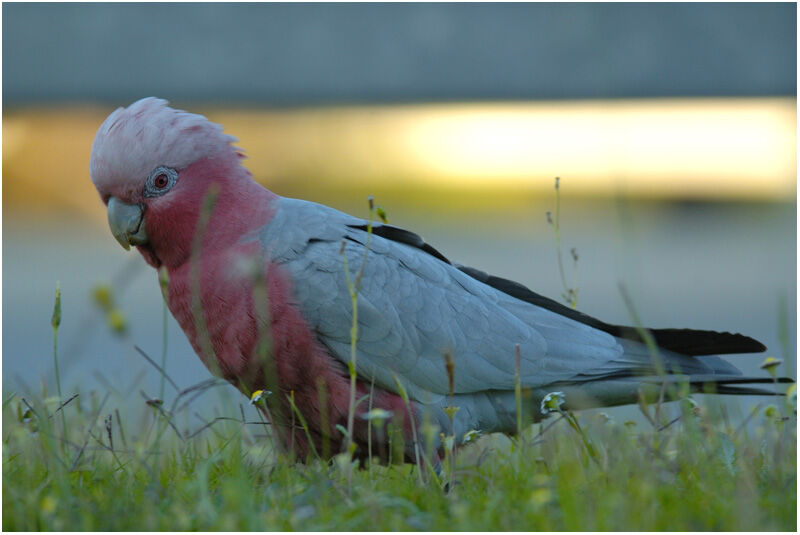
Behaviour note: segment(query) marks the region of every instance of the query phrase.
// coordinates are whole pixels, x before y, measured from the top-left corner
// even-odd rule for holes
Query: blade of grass
[[[61,295],[60,282],[56,283],[54,308],[51,318],[51,324],[53,331],[53,346],[54,368],[59,401],[62,402],[63,398],[60,378],[60,374],[58,358],[58,333],[61,322]],[[62,436],[63,440],[67,440],[67,431],[66,418],[64,412],[61,412],[62,430]]]

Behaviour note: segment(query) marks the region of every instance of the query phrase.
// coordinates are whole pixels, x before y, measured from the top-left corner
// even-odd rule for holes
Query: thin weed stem
[[[350,380],[350,386],[347,425],[346,450],[351,460],[355,446],[353,440],[357,379],[357,350],[358,328],[358,296],[369,252],[375,214],[375,208],[373,196],[368,196],[369,216],[367,227],[367,237],[365,242],[362,262],[354,280],[351,276],[346,251],[346,243],[343,239],[340,251],[343,261],[347,287],[351,301],[352,319],[350,334],[350,358],[348,362],[348,368]],[[352,463],[348,463],[348,494],[352,489]]]
[[[264,261],[253,259],[254,264],[251,266],[253,278],[253,304],[256,314],[258,330],[256,349],[256,362],[261,368],[261,375],[264,387],[269,391],[279,393],[280,389],[277,373],[277,368],[273,359],[270,304],[268,289],[268,267],[266,273],[262,266]],[[277,424],[271,429],[274,431],[273,440],[278,451],[282,451],[284,447],[281,441],[280,433],[284,417],[281,410],[279,395],[267,396],[262,406],[270,422]],[[280,422],[273,419],[280,418]]]
[[[51,325],[53,329],[53,345],[54,369],[58,395],[60,404],[63,400],[62,389],[61,387],[58,356],[58,332],[61,321],[61,295],[60,282],[57,282],[55,293],[55,299],[53,313],[51,319]],[[62,430],[62,439],[67,441],[67,430],[65,413],[61,410]]]
[[[329,459],[331,454],[330,425],[327,388],[326,383],[323,377],[317,377],[317,390],[319,402],[322,456],[323,459]]]
[[[161,376],[162,384],[165,380],[178,392],[182,391],[172,379],[168,377],[163,367],[160,366],[153,361],[138,345],[134,345],[134,350],[138,352],[146,361],[159,371]],[[163,400],[163,383],[162,386],[162,394],[159,399]]]
[[[784,365],[784,372],[786,376],[791,376],[790,363],[795,360],[792,354],[789,333],[789,310],[787,301],[786,292],[781,292],[778,298],[778,338],[780,342]]]
[[[165,389],[165,379],[166,375],[163,371],[166,367],[168,343],[168,294],[169,276],[166,267],[162,266],[159,270],[159,282],[162,292],[163,299],[162,312],[162,350],[161,369],[162,371],[159,391],[160,399],[164,399]]]
[[[294,394],[294,390],[292,390],[287,398],[293,411],[296,415],[305,434],[311,451],[316,459],[320,458],[313,441],[310,432],[310,430],[305,419],[295,403]]]
[[[560,277],[564,291],[562,296],[569,305],[575,310],[577,306],[578,294],[577,282],[578,266],[578,255],[576,249],[572,248],[570,252],[573,259],[573,280],[574,284],[571,287],[567,282],[564,267],[560,229],[560,177],[555,177],[555,187],[556,201],[554,218],[550,212],[546,213],[548,221],[553,227],[555,236],[557,253],[557,259]]]
[[[634,324],[634,327],[647,348],[651,358],[651,363],[657,374],[662,380],[656,405],[654,418],[651,419],[651,423],[656,429],[660,424],[660,411],[664,401],[667,385],[666,371],[654,337],[651,332],[643,327],[633,302],[624,284],[620,282],[618,285],[623,300]],[[670,393],[674,396],[674,391]],[[642,412],[647,415],[647,411]]]
[[[421,453],[415,421],[414,414],[412,410],[407,392],[404,386],[397,375],[393,373],[393,378],[397,389],[404,403],[409,418],[412,431],[412,435],[415,460],[420,485],[424,487],[424,482],[421,471],[419,468],[421,465],[420,461],[421,457]],[[431,463],[425,463],[429,466]]]
[[[191,246],[191,251],[189,271],[189,278],[191,301],[191,307],[195,330],[202,352],[203,360],[215,375],[220,375],[219,366],[216,361],[215,354],[208,330],[202,303],[201,282],[201,262],[203,241],[210,218],[219,193],[219,186],[213,182],[203,197],[201,208]]]
[[[372,422],[368,420],[367,427],[368,461],[368,469],[369,473],[370,481],[372,481]],[[370,385],[370,389],[368,403],[368,414],[372,414],[371,413],[373,406],[374,378],[373,378]]]
[[[595,462],[599,468],[603,468],[599,458],[599,453],[592,440],[588,437],[586,433],[580,425],[577,418],[572,411],[565,411],[558,409],[565,418],[573,430],[577,433],[581,440],[585,449],[586,454],[588,458]]]
[[[445,366],[448,378],[449,394],[450,401],[448,405],[445,409],[450,426],[450,436],[446,438],[442,432],[443,443],[445,454],[445,459],[449,475],[448,480],[448,488],[451,492],[454,488],[454,483],[456,448],[455,416],[459,409],[454,403],[455,385],[455,365],[452,354],[449,350],[444,353],[445,361]]]
[[[517,435],[521,440],[522,434],[522,409],[521,376],[521,351],[520,344],[515,344],[515,398],[516,420],[516,427]]]

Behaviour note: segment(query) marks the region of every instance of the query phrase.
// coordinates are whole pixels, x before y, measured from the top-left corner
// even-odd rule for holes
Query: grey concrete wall
[[[125,101],[151,94],[183,100],[248,101],[273,104],[470,99],[501,99],[796,94],[796,5],[778,4],[253,4],[3,4],[3,100],[6,105],[41,100],[86,100]]]

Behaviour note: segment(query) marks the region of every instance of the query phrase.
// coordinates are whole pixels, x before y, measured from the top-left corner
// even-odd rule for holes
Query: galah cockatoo
[[[256,390],[273,390],[271,416],[281,442],[292,445],[301,457],[327,443],[334,454],[344,445],[350,399],[351,323],[355,272],[364,263],[357,293],[357,342],[355,347],[358,401],[353,433],[357,456],[365,456],[368,422],[363,417],[371,407],[391,411],[408,441],[426,418],[459,440],[469,430],[514,432],[517,426],[515,388],[518,368],[526,417],[541,418],[540,403],[551,392],[563,393],[563,410],[636,403],[641,391],[658,391],[661,384],[683,381],[695,390],[710,382],[718,393],[762,393],[743,384],[768,382],[772,379],[747,377],[715,354],[762,352],[766,348],[754,339],[738,334],[682,329],[649,330],[659,349],[660,367],[635,328],[609,325],[537,294],[522,285],[453,263],[414,233],[385,224],[369,222],[316,203],[280,197],[253,181],[231,136],[202,116],[173,109],[162,99],[146,98],[113,112],[100,126],[91,151],[90,176],[107,210],[111,233],[125,249],[135,245],[148,264],[169,274],[166,302],[205,366],[249,395]],[[298,411],[308,429],[287,429],[288,421],[299,422]],[[372,440],[386,440],[386,435],[372,433]]]

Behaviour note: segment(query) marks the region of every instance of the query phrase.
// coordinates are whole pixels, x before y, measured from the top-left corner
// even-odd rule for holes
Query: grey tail
[[[739,375],[731,376],[707,375],[693,375],[689,376],[668,376],[664,379],[658,378],[649,378],[648,382],[655,384],[660,383],[664,380],[673,383],[687,382],[694,392],[716,394],[741,395],[783,395],[783,392],[777,390],[775,385],[795,383],[795,380],[787,377],[781,377],[776,379],[761,377],[743,376]],[[750,385],[765,385],[759,387]]]
[[[659,399],[664,383],[668,387],[664,392],[666,401],[675,401],[680,395],[678,385],[688,385],[690,392],[697,393],[757,396],[781,396],[786,394],[775,383],[779,385],[796,382],[786,377],[776,379],[735,375],[711,375],[682,375],[609,377],[586,381],[571,381],[548,385],[533,392],[533,398],[539,402],[548,392],[559,391],[565,393],[566,403],[565,408],[578,410],[582,409],[614,406],[637,403],[642,394],[649,403]]]

